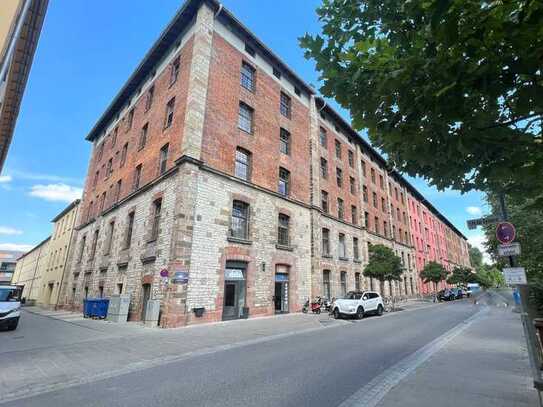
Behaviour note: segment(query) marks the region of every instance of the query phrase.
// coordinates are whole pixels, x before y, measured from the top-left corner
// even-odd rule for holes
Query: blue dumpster
[[[83,311],[84,317],[99,318],[106,318],[109,304],[109,299],[101,298],[96,298],[92,299],[85,299],[84,304]]]

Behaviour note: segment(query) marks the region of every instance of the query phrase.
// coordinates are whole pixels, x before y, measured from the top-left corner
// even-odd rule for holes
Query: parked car
[[[20,316],[21,298],[21,290],[19,286],[9,285],[0,285],[0,327],[10,330],[16,330]]]
[[[384,306],[382,298],[378,293],[370,291],[360,292],[350,291],[344,298],[335,300],[332,306],[333,317],[337,319],[344,315],[354,316],[358,319],[362,319],[367,313],[374,313],[381,316],[384,311]]]
[[[464,297],[464,293],[463,289],[459,288],[454,288],[451,290],[455,295],[455,299],[462,299]]]
[[[439,290],[437,297],[439,302],[440,301],[451,301],[455,299],[455,294],[452,290],[448,289],[444,289],[440,291]]]

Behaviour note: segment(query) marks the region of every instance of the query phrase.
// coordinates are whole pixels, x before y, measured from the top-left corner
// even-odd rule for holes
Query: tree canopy
[[[442,281],[446,279],[448,273],[446,269],[439,263],[432,261],[426,264],[423,269],[420,273],[420,276],[426,284],[427,283],[433,282],[437,290],[437,284]]]
[[[471,266],[475,268],[481,267],[483,263],[483,255],[481,252],[478,248],[473,246],[469,246],[469,257]]]
[[[476,273],[476,281],[481,287],[486,288],[493,288],[505,286],[505,280],[501,271],[497,267],[488,265],[484,265],[478,269]]]
[[[383,291],[383,283],[386,281],[401,281],[401,276],[404,270],[399,257],[395,254],[391,248],[380,244],[378,244],[369,246],[369,261],[362,274],[367,277],[377,279],[381,285],[381,294]]]
[[[453,284],[465,286],[469,283],[474,283],[478,281],[476,274],[469,268],[463,267],[455,267],[452,272],[447,279],[448,284]]]
[[[536,198],[543,206],[543,150],[541,125],[543,118],[543,2],[530,0],[502,1],[442,0],[408,1],[398,0],[324,0],[317,11],[322,26],[321,35],[306,35],[300,40],[308,58],[314,59],[323,84],[320,90],[324,96],[334,98],[343,107],[350,110],[354,127],[358,130],[367,129],[372,143],[386,153],[391,164],[399,170],[413,176],[419,175],[440,189],[450,187],[463,191],[474,189],[500,191]]]
[[[521,255],[517,257],[518,263],[526,269],[528,279],[543,278],[543,211],[533,207],[530,200],[521,204],[516,200],[507,198],[506,203],[509,221],[515,225],[516,233],[516,237],[515,241],[521,244]],[[501,267],[508,265],[508,259],[498,256],[497,250],[498,242],[495,235],[495,225],[490,225],[485,227],[485,233],[487,240],[486,247],[492,259]],[[494,194],[489,194],[487,200],[493,210],[493,213],[499,213],[498,201]]]

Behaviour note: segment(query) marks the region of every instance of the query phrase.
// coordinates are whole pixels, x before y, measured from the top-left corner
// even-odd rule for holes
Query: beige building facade
[[[2,170],[15,126],[23,93],[30,70],[49,0],[1,0],[0,5],[0,171]]]
[[[16,265],[15,272],[13,276],[12,284],[21,285],[23,286],[23,292],[22,297],[26,299],[27,303],[38,303],[41,295],[42,279],[49,261],[49,250],[50,238],[48,237],[18,260]]]
[[[47,266],[41,280],[41,288],[38,300],[39,305],[49,308],[54,308],[58,303],[66,265],[75,223],[77,217],[80,201],[77,200],[73,202],[52,220],[53,224],[53,231],[49,245],[49,252]]]
[[[69,205],[52,220],[53,226],[52,235],[20,258],[17,263],[13,277],[12,284],[24,285],[23,296],[26,300],[46,308],[55,308],[59,301],[61,289],[65,275],[65,270],[71,245],[75,224],[78,214],[80,200],[76,200]]]

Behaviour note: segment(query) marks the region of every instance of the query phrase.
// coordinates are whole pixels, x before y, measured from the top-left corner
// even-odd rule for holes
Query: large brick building
[[[391,247],[405,261],[404,281],[387,287],[385,294],[413,295],[419,292],[417,248],[413,247],[410,200],[421,206],[434,222],[445,230],[448,259],[468,260],[460,253],[453,255],[449,252],[466,250],[466,241],[459,231],[396,172],[387,170],[386,161],[306,84],[217,1],[187,0],[86,138],[94,144],[79,217],[62,299],[65,305],[79,307],[85,297],[127,293],[131,296],[129,320],[145,320],[145,304],[150,298],[161,301],[160,326],[171,327],[190,323],[298,311],[306,299],[320,294],[331,298],[352,289],[379,288],[361,275],[368,258],[368,244],[382,243]],[[203,308],[203,317],[197,317],[195,310]]]

